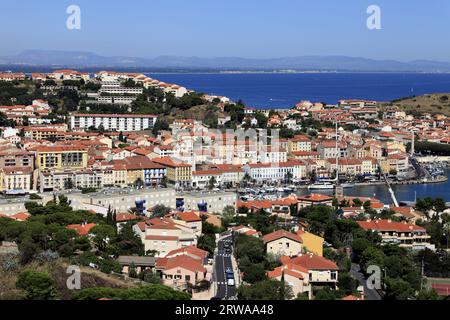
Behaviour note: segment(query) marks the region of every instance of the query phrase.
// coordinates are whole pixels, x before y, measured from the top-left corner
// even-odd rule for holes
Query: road
[[[228,267],[232,269],[231,253],[225,253],[224,245],[227,241],[230,245],[232,249],[232,240],[231,235],[226,237],[222,238],[218,241],[218,250],[215,256],[214,266],[215,270],[215,275],[214,279],[217,283],[217,289],[216,298],[224,299],[228,299],[236,295],[236,286],[228,286],[227,283],[225,271]],[[236,281],[236,274],[234,278]]]
[[[350,272],[353,277],[364,287],[364,295],[366,300],[381,300],[381,297],[376,290],[372,289],[369,289],[367,286],[366,280],[363,274],[360,269],[360,265],[352,263]]]

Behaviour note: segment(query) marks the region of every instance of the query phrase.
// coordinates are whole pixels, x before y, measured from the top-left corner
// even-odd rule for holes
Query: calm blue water
[[[390,101],[394,99],[414,95],[420,95],[428,93],[450,92],[450,74],[410,74],[390,73],[386,74],[380,73],[321,73],[319,74],[150,74],[149,76],[165,82],[176,83],[199,92],[217,95],[226,96],[234,100],[242,99],[246,105],[261,108],[274,108],[291,107],[303,99],[318,102],[336,103],[339,99],[365,99],[381,101]]]
[[[430,197],[434,198],[438,197],[443,198],[446,202],[450,202],[450,180],[444,183],[434,184],[401,185],[394,185],[393,189],[396,195],[398,201],[415,201],[415,194],[417,194],[417,199],[426,197]],[[376,185],[372,186],[359,186],[354,188],[344,189],[344,194],[349,196],[372,197],[378,198],[378,199],[387,204],[393,203],[392,202],[388,189],[383,185]],[[315,189],[314,193],[320,193],[329,195],[333,195],[333,191],[316,191]],[[301,195],[310,193],[308,190],[300,190],[299,193]],[[450,177],[450,168],[446,173],[447,177]]]

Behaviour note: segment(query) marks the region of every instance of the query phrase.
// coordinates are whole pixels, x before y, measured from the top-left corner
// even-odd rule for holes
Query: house
[[[377,220],[357,221],[360,227],[366,230],[370,230],[378,233],[382,239],[382,244],[397,244],[401,247],[412,249],[421,250],[427,248],[434,250],[434,246],[430,242],[430,237],[424,228],[416,225],[404,222],[396,222],[389,219]]]
[[[302,252],[303,246],[301,238],[297,235],[284,230],[279,230],[263,236],[264,243],[266,246],[266,253],[275,255],[276,256],[283,256],[281,255],[293,256],[297,255]]]
[[[261,233],[250,227],[241,225],[240,226],[232,227],[231,230],[233,232],[241,234],[244,234],[248,236],[251,236],[259,238],[261,235]]]
[[[299,209],[310,206],[319,205],[321,205],[332,206],[333,198],[329,196],[318,194],[311,193],[311,194],[303,196],[299,196],[298,199],[298,203]]]
[[[179,220],[184,221],[184,223],[194,231],[199,236],[201,235],[202,231],[202,220],[198,211],[190,210],[192,211],[176,212],[173,216],[174,220]]]
[[[163,257],[171,251],[177,249],[197,244],[197,232],[182,220],[176,220],[168,218],[154,218],[141,222],[139,222],[132,227],[135,233],[139,235],[144,244],[145,251],[154,251],[156,257]]]
[[[332,261],[323,257],[316,255],[312,253],[307,253],[305,254],[301,254],[289,260],[285,258],[282,259],[284,263],[288,261],[291,263],[301,266],[309,271],[309,281],[312,285],[317,286],[326,286],[330,285],[334,287],[337,285],[338,279],[338,266]]]
[[[155,257],[147,256],[119,256],[117,260],[119,264],[122,268],[122,273],[127,274],[129,273],[129,269],[131,265],[134,265],[135,267],[136,272],[139,273],[146,270],[154,270],[156,262],[156,258]]]
[[[170,258],[182,255],[186,255],[193,258],[202,261],[203,265],[207,264],[207,258],[209,254],[207,251],[203,250],[191,245],[186,247],[181,248],[170,251],[165,257],[166,258]]]
[[[187,288],[188,285],[195,285],[201,281],[210,279],[210,273],[207,277],[207,270],[204,266],[201,260],[192,257],[188,255],[178,255],[168,258],[158,258],[156,261],[156,270],[161,273],[163,284],[171,287],[175,289],[183,290]]]
[[[270,279],[274,279],[280,281],[283,277],[286,284],[292,289],[294,296],[296,296],[299,294],[308,294],[308,298],[311,299],[312,297],[312,287],[309,281],[309,270],[301,266],[291,263],[286,264],[276,268],[272,271],[267,271],[267,277]]]

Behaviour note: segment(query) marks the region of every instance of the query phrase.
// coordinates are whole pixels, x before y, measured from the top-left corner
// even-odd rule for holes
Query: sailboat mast
[[[336,119],[336,175],[335,179],[338,184],[339,180],[339,162],[338,164],[339,158],[339,154],[340,152],[338,148],[338,122]]]

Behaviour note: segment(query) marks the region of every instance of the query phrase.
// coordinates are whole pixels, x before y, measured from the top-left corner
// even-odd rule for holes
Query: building
[[[188,255],[180,255],[169,258],[160,258],[156,260],[156,270],[161,273],[163,284],[171,287],[175,289],[182,290],[186,289],[188,285],[195,285],[201,281],[206,280],[211,277],[207,277],[207,270],[200,259],[196,259]]]
[[[29,167],[0,167],[0,192],[11,193],[28,193],[32,190],[34,185],[33,182],[33,169]]]
[[[176,194],[174,189],[168,188],[163,188],[159,189],[140,189],[136,190],[132,189],[121,189],[112,191],[83,194],[79,192],[75,193],[71,193],[67,195],[74,210],[92,210],[106,216],[108,207],[119,212],[127,212],[129,209],[138,207],[140,212],[141,210],[144,215],[148,213],[147,209],[150,209],[159,204],[171,208],[175,208],[176,204]],[[46,201],[51,200],[51,196],[49,196],[43,200]]]
[[[266,254],[272,254],[276,256],[281,256],[285,255],[288,256],[295,256],[301,253],[303,248],[302,242],[301,238],[297,235],[283,230],[279,230],[266,235],[263,238],[264,243],[266,246]]]
[[[155,115],[142,115],[120,114],[74,114],[70,116],[71,129],[88,129],[92,127],[97,128],[97,129],[103,127],[104,130],[109,131],[120,131],[124,132],[131,131],[140,131],[153,128],[157,118]]]
[[[177,202],[182,203],[182,206],[186,212],[192,210],[212,213],[216,213],[221,214],[226,206],[232,206],[236,209],[237,199],[237,194],[233,192],[198,192],[195,191],[191,192],[184,192],[177,194]]]
[[[417,225],[404,222],[397,222],[390,220],[368,220],[366,221],[357,221],[360,227],[366,230],[370,230],[378,233],[381,237],[384,244],[397,244],[402,247],[418,250],[422,250],[426,248],[434,250],[434,246],[430,242],[431,237],[427,233],[425,229]]]
[[[320,194],[315,194],[314,193],[307,195],[298,197],[298,203],[299,209],[310,206],[319,205],[323,205],[332,206],[333,199],[332,197]]]
[[[295,297],[299,294],[307,294],[309,299],[313,298],[312,297],[312,287],[309,281],[309,270],[299,265],[290,263],[283,265],[276,268],[272,271],[267,272],[267,277],[270,279],[274,279],[280,281],[283,279],[288,286],[291,287],[294,297]]]
[[[133,230],[140,236],[144,244],[145,252],[154,252],[155,257],[164,257],[171,251],[185,247],[197,245],[197,235],[195,230],[194,230],[187,224],[182,221],[168,218],[155,218],[144,221],[146,222],[139,222],[133,226]]]
[[[339,269],[337,265],[332,261],[323,257],[316,255],[312,253],[305,253],[293,258],[289,260],[284,259],[291,263],[302,267],[308,270],[309,274],[309,283],[315,286],[329,286],[336,287],[338,280],[338,273]]]
[[[319,256],[323,256],[323,250],[324,238],[321,237],[306,231],[300,229],[296,232],[299,237],[301,238],[304,248],[309,252],[311,252]]]
[[[178,161],[176,161],[169,157],[163,157],[161,158],[153,158],[152,161],[161,165],[166,168],[166,173],[169,183],[173,184],[176,188],[181,187],[190,187],[192,183],[192,167],[190,164]]]
[[[35,149],[36,159],[36,165],[39,170],[45,170],[50,169],[54,170],[67,169],[78,169],[87,168],[88,156],[87,150],[83,148],[72,146],[40,146]]]

